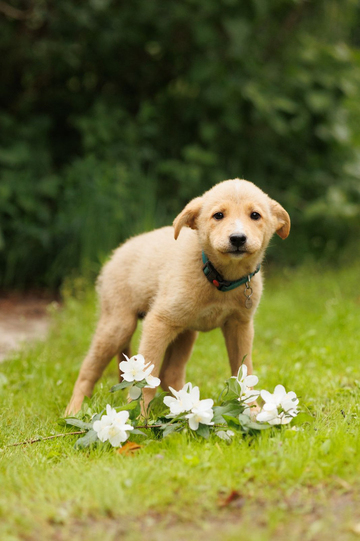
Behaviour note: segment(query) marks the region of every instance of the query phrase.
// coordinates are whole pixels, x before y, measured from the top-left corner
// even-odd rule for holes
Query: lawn
[[[304,414],[296,432],[289,426],[271,429],[254,436],[236,437],[230,445],[212,435],[209,441],[192,439],[188,433],[174,434],[161,441],[141,441],[143,448],[130,456],[123,456],[105,443],[91,450],[77,450],[73,447],[76,437],[70,436],[15,447],[10,444],[41,436],[50,436],[67,430],[57,424],[64,411],[96,321],[96,302],[92,288],[80,279],[64,287],[65,304],[61,310],[53,309],[53,327],[46,342],[25,349],[0,365],[0,476],[0,539],[4,541],[49,539],[64,540],[158,540],[173,539],[238,541],[291,540],[360,540],[360,349],[359,330],[360,316],[359,269],[355,266],[338,270],[311,268],[268,272],[263,300],[257,314],[254,353],[254,369],[260,380],[259,387],[271,390],[279,383],[296,392]],[[216,398],[229,374],[225,349],[220,331],[200,335],[188,367],[188,380],[200,386],[202,398]],[[97,386],[91,405],[94,411],[125,399],[125,394],[109,395],[108,390],[117,380],[117,369],[114,361]]]

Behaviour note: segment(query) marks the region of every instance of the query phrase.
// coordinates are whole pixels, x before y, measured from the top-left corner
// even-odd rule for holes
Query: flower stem
[[[5,447],[10,447],[23,445],[36,443],[37,442],[44,441],[60,437],[64,437],[66,436],[83,434],[87,432],[88,431],[84,430],[82,431],[77,431],[65,433],[62,433],[46,437],[40,437],[35,439],[23,441],[24,442],[19,442],[8,445]]]

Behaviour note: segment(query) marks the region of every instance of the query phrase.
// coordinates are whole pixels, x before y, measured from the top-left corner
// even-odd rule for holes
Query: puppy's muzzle
[[[244,247],[247,241],[247,239],[246,235],[242,235],[232,234],[234,235],[230,235],[229,239],[232,246],[238,249]]]

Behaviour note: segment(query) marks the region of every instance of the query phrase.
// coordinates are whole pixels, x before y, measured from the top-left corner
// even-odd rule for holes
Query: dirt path
[[[49,316],[47,307],[54,299],[47,296],[32,294],[21,295],[9,293],[7,294],[0,294],[0,362],[6,358],[12,351],[20,347],[22,343],[31,341],[37,339],[45,339],[49,325]]]

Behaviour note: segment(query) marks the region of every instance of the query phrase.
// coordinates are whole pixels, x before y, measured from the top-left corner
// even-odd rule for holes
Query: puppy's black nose
[[[235,234],[230,236],[230,243],[237,248],[239,248],[245,244],[247,240],[247,237],[244,235],[237,235]]]

